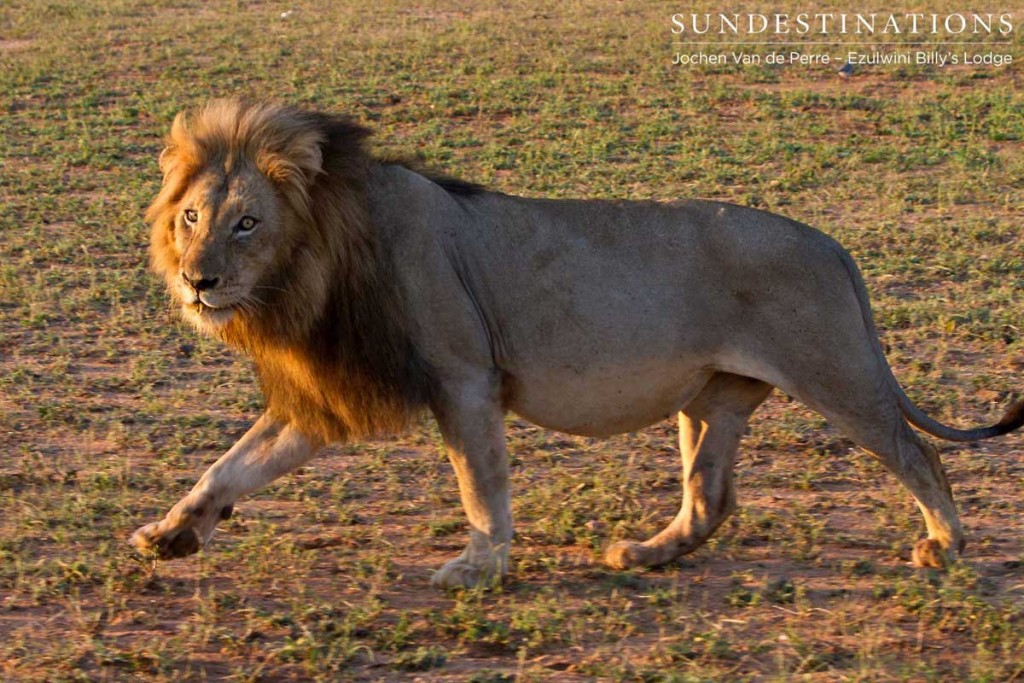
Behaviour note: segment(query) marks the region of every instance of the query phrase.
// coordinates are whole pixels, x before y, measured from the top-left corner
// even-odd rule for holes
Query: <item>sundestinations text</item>
[[[671,33],[677,35],[689,34],[748,35],[771,34],[775,35],[844,34],[863,35],[886,34],[895,35],[902,34],[915,35],[928,34],[963,35],[996,34],[1005,36],[1014,32],[1013,14],[1009,13],[950,13],[946,14],[922,13],[889,14],[877,13],[803,13],[695,14],[676,13],[671,16]]]

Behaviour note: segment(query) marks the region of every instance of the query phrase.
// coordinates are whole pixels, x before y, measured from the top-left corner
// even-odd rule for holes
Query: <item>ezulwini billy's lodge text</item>
[[[855,65],[932,65],[940,67],[950,65],[987,66],[1006,66],[1013,62],[1012,54],[989,51],[975,53],[964,51],[891,51],[873,50],[865,52],[849,51],[846,62]]]

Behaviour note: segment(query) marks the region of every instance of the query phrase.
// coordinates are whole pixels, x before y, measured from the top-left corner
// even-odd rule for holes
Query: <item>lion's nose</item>
[[[201,292],[205,290],[211,289],[216,286],[219,281],[218,277],[210,278],[202,278],[194,279],[190,278],[188,274],[183,271],[181,273],[182,279],[197,292]]]

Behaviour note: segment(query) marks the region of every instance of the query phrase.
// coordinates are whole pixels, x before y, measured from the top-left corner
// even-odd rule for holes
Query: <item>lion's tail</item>
[[[851,279],[859,302],[864,324],[879,360],[887,372],[893,389],[897,396],[900,409],[908,421],[919,429],[944,440],[958,442],[970,442],[1003,435],[1024,426],[1024,399],[1018,400],[1009,407],[1000,420],[991,426],[962,430],[941,423],[929,416],[910,399],[899,384],[886,359],[873,319],[867,290],[859,271],[850,256],[840,248],[839,255]]]
[[[911,424],[928,433],[948,441],[965,442],[980,440],[1003,435],[1013,431],[1024,425],[1024,399],[1017,401],[1010,406],[999,421],[990,426],[964,430],[956,429],[943,424],[930,417],[914,404],[900,387],[896,385],[901,410]]]

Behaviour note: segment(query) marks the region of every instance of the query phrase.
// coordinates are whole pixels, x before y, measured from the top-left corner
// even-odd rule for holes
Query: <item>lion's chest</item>
[[[267,410],[276,417],[296,426],[303,433],[321,438],[325,442],[341,441],[403,431],[412,421],[421,406],[420,401],[413,401],[397,387],[385,384],[373,373],[361,367],[345,363],[344,358],[312,354],[293,349],[283,349],[273,353],[265,354],[257,360],[257,368],[267,403]]]
[[[322,437],[327,441],[343,440],[351,433],[352,411],[337,389],[338,381],[331,373],[301,353],[287,348],[270,353],[264,353],[257,357],[257,368],[267,405],[267,410],[276,417],[298,426],[302,432]]]

